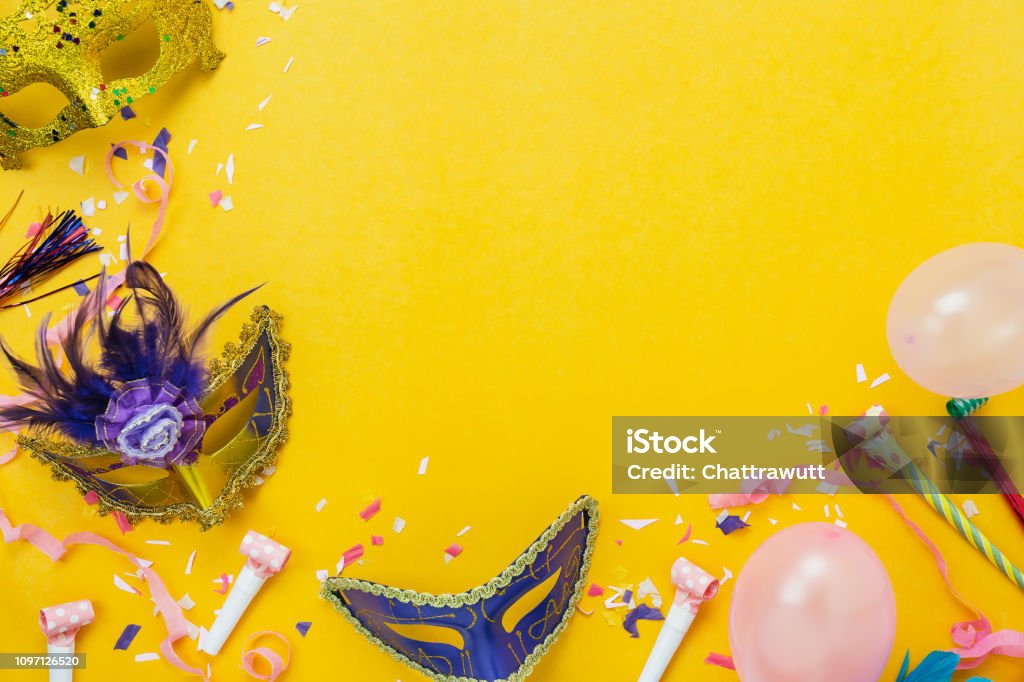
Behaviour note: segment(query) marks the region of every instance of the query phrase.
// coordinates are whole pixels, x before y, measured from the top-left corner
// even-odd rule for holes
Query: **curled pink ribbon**
[[[142,572],[154,601],[167,629],[167,637],[161,642],[159,647],[165,659],[174,666],[190,674],[206,678],[205,672],[190,666],[176,653],[173,646],[176,641],[187,636],[188,630],[181,608],[171,595],[158,575],[135,556],[103,537],[90,532],[81,532],[70,534],[62,541],[37,526],[26,524],[12,526],[4,512],[0,509],[0,528],[5,542],[26,541],[41,551],[53,561],[59,560],[70,547],[77,545],[90,545],[102,547],[113,553],[122,555]]]
[[[79,600],[41,609],[39,616],[40,627],[50,644],[65,646],[73,643],[77,633],[80,628],[93,622],[95,614],[92,603],[88,600]]]
[[[258,631],[249,636],[243,645],[242,662],[241,666],[246,673],[255,678],[273,682],[289,667],[291,656],[291,646],[287,638],[275,631]],[[277,652],[267,647],[260,647],[249,649],[250,641],[264,636],[270,636],[275,637],[282,641],[286,648],[286,655],[283,659]],[[266,675],[259,673],[255,668],[255,662],[257,658],[261,658],[267,662],[270,667],[270,673]]]

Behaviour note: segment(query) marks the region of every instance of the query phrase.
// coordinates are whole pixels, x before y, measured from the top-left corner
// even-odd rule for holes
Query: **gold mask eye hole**
[[[113,42],[103,50],[100,56],[100,67],[105,83],[109,84],[121,79],[137,77],[149,72],[157,62],[160,50],[160,41],[156,26],[151,17],[147,18],[133,31],[121,39]]]
[[[45,82],[36,82],[25,87],[0,99],[0,113],[21,126],[27,128],[41,128],[51,123],[64,108],[68,106],[69,100],[61,91],[49,83]]]

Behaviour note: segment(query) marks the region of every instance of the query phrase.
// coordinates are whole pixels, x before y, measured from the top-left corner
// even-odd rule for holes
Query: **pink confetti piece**
[[[42,228],[41,223],[37,222],[33,222],[28,228],[26,232],[25,237],[27,239],[34,237],[38,234]]]
[[[210,193],[209,196],[211,207],[217,207],[220,203],[223,197],[223,192],[219,189]]]
[[[688,527],[683,536],[677,543],[677,545],[683,544],[689,540],[691,536],[692,528],[692,524],[688,524]]]
[[[458,556],[463,552],[463,548],[458,544],[454,543],[444,550],[444,551],[447,556],[454,558]]]
[[[225,594],[227,593],[230,582],[228,575],[224,573],[222,573],[219,579],[221,583],[221,587],[218,589],[213,590],[219,594]]]
[[[623,541],[620,539],[616,539],[615,541],[618,546],[622,546],[623,545]]]
[[[98,503],[100,498],[96,492],[91,490],[86,493],[83,497],[83,500],[89,505],[94,505]]]
[[[603,587],[593,582],[588,589],[587,596],[594,597],[603,595],[605,591]]]
[[[358,544],[344,552],[342,557],[336,566],[336,572],[341,573],[345,567],[350,565],[360,559],[364,554],[364,548],[362,544]]]
[[[382,546],[384,543],[384,539],[382,536],[374,535],[371,538],[371,542],[373,546]]]
[[[376,515],[381,510],[381,498],[377,498],[377,499],[361,511],[359,515],[364,521],[368,521]]]
[[[122,534],[133,531],[134,529],[130,521],[123,513],[118,510],[113,510],[112,515],[118,527]]]

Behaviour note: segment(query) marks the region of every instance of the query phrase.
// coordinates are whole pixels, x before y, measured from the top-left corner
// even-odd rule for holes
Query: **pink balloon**
[[[976,398],[987,397],[1013,389],[1024,383],[1024,249],[997,243],[972,243],[953,248],[929,258],[910,273],[895,292],[888,311],[887,336],[890,349],[899,367],[918,384],[931,391],[947,397]]]
[[[894,592],[886,570],[873,550],[855,534],[834,524],[803,523],[778,532],[761,545],[743,567],[736,583],[730,609],[729,637],[736,670],[742,682],[876,682],[884,670],[894,642],[896,619]]]

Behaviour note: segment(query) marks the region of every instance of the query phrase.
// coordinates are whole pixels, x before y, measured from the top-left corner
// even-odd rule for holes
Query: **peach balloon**
[[[1024,249],[1001,243],[972,243],[946,250],[928,259],[912,271],[897,289],[890,304],[887,321],[888,344],[897,364],[914,381],[925,388],[946,397],[981,398],[1005,392],[1024,384]]]
[[[763,543],[747,561],[737,579],[730,608],[729,637],[736,670],[741,682],[876,682],[883,673],[894,642],[896,619],[894,592],[886,570],[873,550],[855,534],[834,524],[803,523],[778,532]]]

